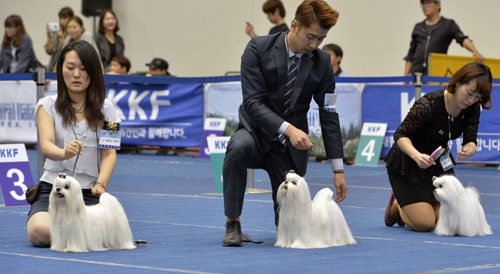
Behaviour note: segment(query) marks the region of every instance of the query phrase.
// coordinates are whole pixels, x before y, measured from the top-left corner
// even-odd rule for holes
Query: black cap
[[[151,62],[146,64],[146,66],[148,66],[152,69],[163,69],[168,70],[168,68],[169,66],[167,61],[163,59],[159,58],[154,58]]]

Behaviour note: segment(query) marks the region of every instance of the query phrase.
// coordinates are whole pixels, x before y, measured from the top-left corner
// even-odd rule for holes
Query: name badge
[[[98,148],[112,149],[119,150],[120,150],[121,142],[121,133],[120,131],[116,131],[104,130],[104,129],[99,131],[99,139]]]
[[[454,167],[454,166],[451,160],[450,156],[450,152],[449,151],[441,157],[440,162],[442,167],[445,172]]]

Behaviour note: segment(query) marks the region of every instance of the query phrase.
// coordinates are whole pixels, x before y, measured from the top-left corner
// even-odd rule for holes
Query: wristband
[[[337,173],[342,174],[344,173],[344,170],[342,169],[338,170],[334,170],[333,173],[335,174],[339,174]]]
[[[94,186],[98,185],[102,187],[102,188],[106,190],[106,186],[105,185],[101,183],[96,181],[96,184],[95,182]]]

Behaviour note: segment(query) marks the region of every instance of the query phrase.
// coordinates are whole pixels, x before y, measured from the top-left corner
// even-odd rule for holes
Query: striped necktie
[[[297,65],[298,59],[299,59],[297,55],[293,55],[290,59],[291,63],[289,69],[288,67],[287,81],[284,94],[282,98],[282,102],[283,112],[284,114],[288,114],[290,111],[290,104],[295,80],[297,76]]]
[[[297,76],[297,65],[298,59],[299,59],[297,55],[293,55],[290,59],[291,64],[289,68],[288,69],[287,78],[287,82],[285,87],[285,91],[281,101],[282,102],[282,106],[283,112],[286,116],[290,111],[290,104],[295,80]],[[287,146],[286,140],[284,134],[279,134],[278,137],[279,141],[281,142],[283,146]]]

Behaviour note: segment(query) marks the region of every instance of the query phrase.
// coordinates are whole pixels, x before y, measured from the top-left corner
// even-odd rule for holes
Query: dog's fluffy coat
[[[333,192],[328,188],[321,189],[316,195],[312,203],[308,186],[305,180],[297,174],[291,172],[287,174],[286,179],[279,187],[277,195],[277,199],[279,206],[279,217],[277,235],[275,246],[290,248],[323,248],[333,246],[351,245],[356,243],[347,224],[342,212],[336,203],[333,199]]]
[[[455,176],[445,175],[438,178],[433,178],[433,184],[436,188],[433,194],[440,203],[439,218],[433,233],[443,236],[452,236],[456,235],[463,236],[481,236],[493,233],[487,222],[483,208],[480,203],[479,192],[473,187],[468,187],[464,188],[461,182]]]
[[[60,252],[78,252],[97,251],[111,249],[134,249],[132,234],[127,217],[122,206],[115,197],[106,192],[101,195],[98,204],[90,206],[85,206],[80,184],[75,178],[61,174],[55,179],[49,199],[49,212],[51,220],[51,249]]]

